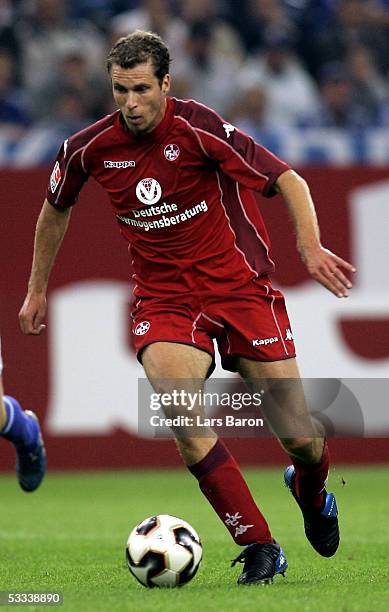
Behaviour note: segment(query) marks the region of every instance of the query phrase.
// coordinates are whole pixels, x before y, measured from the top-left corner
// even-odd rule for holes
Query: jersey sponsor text
[[[134,219],[120,215],[116,215],[117,219],[128,225],[141,228],[146,232],[152,229],[159,229],[168,227],[182,223],[187,221],[198,214],[203,212],[207,212],[208,208],[207,204],[204,200],[190,208],[176,215],[167,216],[163,215],[162,218],[150,221],[145,221],[138,219]],[[136,211],[140,213],[144,211]]]

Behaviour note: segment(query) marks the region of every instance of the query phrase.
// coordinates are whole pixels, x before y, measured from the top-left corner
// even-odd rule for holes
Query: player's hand
[[[46,300],[46,295],[43,293],[28,293],[19,314],[19,320],[21,331],[26,334],[33,335],[39,335],[47,327],[43,322],[45,318],[47,305]]]
[[[348,297],[352,284],[346,273],[356,273],[356,268],[350,263],[337,256],[329,250],[320,245],[313,248],[299,248],[302,259],[309,272],[312,277],[339,298]]]

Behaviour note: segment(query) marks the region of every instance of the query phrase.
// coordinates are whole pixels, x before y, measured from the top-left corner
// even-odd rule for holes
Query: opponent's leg
[[[180,454],[191,473],[198,479],[200,488],[227,528],[237,544],[244,545],[256,542],[268,543],[273,541],[266,521],[254,501],[237,464],[226,447],[211,429],[204,430],[203,426],[201,430],[191,429],[183,432],[183,428],[173,428]],[[170,393],[175,389],[193,393],[202,388],[212,358],[205,352],[190,346],[172,343],[156,342],[145,349],[142,355],[142,362],[147,375],[157,393]],[[174,411],[170,410],[168,417],[184,413],[184,407],[174,407]],[[197,405],[191,411],[191,415],[202,414],[201,406]]]
[[[329,469],[329,453],[321,424],[313,420],[309,414],[299,373],[295,359],[272,362],[257,362],[240,357],[239,364],[239,372],[255,389],[264,388],[267,392],[262,406],[264,415],[294,464],[285,470],[285,481],[303,512],[306,534],[313,547],[323,556],[332,556],[337,550],[339,543],[339,534],[336,503],[333,494],[327,492],[325,488]]]
[[[8,440],[14,444],[17,458],[16,469],[19,483],[22,489],[27,492],[32,492],[39,486],[43,479],[46,468],[46,457],[38,420],[34,413],[30,411],[23,411],[18,401],[13,397],[4,395],[3,385],[1,375],[0,378],[0,436]]]

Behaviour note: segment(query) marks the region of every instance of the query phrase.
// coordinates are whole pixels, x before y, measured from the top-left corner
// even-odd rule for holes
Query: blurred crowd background
[[[138,28],[157,31],[170,46],[172,56],[173,96],[196,99],[214,108],[225,118],[292,163],[330,163],[339,165],[351,163],[383,164],[389,162],[389,0],[17,0],[0,0],[0,166],[22,167],[50,163],[62,141],[71,134],[114,110],[108,78],[105,72],[105,55],[118,38]]]

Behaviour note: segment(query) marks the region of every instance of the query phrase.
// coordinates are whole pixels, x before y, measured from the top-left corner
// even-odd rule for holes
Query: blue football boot
[[[39,487],[45,475],[47,464],[45,448],[37,416],[32,411],[24,410],[25,414],[32,422],[36,430],[36,446],[28,451],[20,449],[16,449],[16,470],[19,483],[21,488],[26,492],[33,492]]]
[[[326,492],[324,504],[321,510],[309,508],[301,503],[296,495],[295,486],[295,470],[293,465],[287,467],[284,473],[284,478],[286,486],[292,494],[300,508],[303,515],[305,532],[308,540],[316,551],[323,557],[330,557],[334,555],[338,549],[340,538],[338,520],[338,512],[335,497],[332,493]]]

